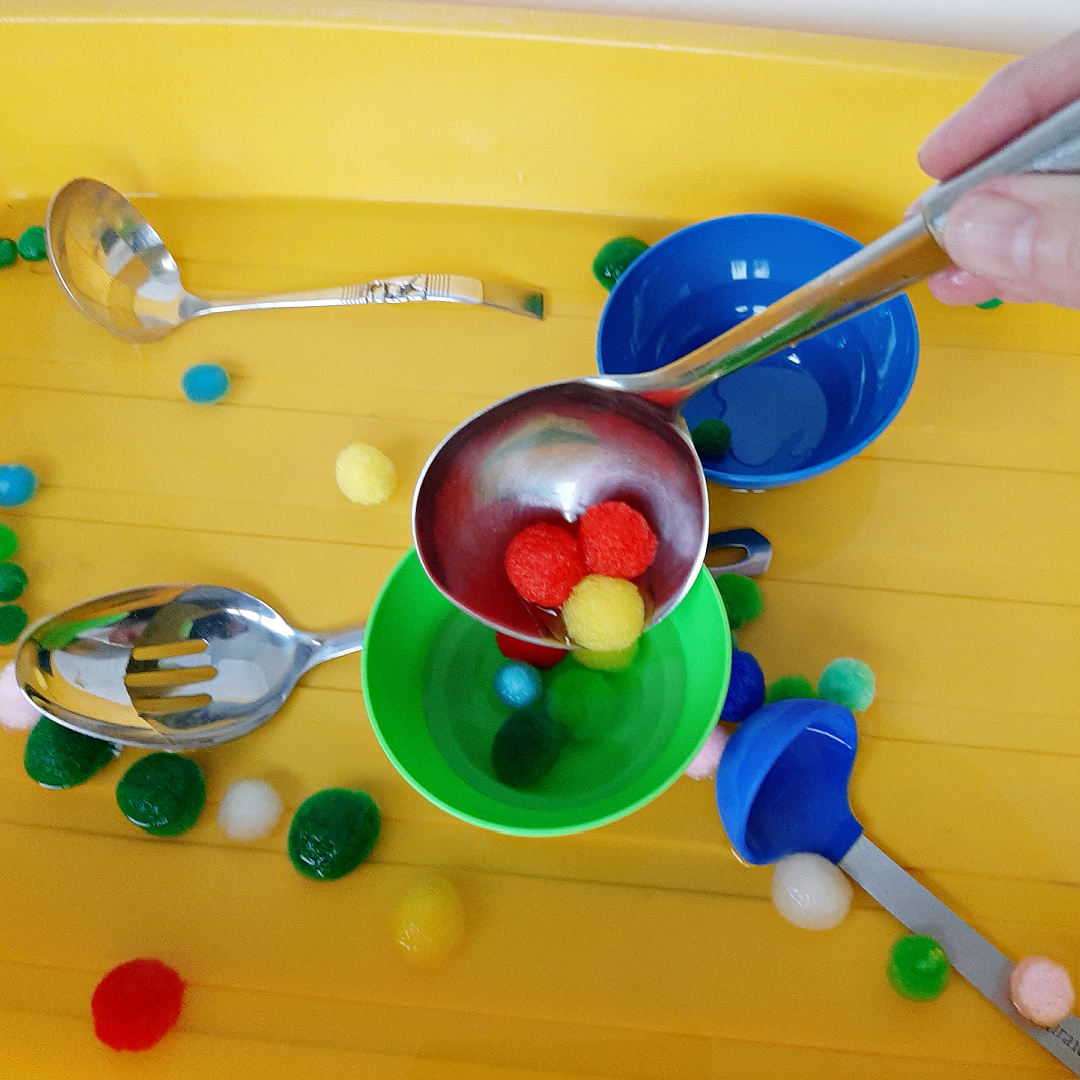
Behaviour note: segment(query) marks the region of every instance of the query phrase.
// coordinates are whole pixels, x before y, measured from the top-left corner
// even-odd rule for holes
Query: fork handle
[[[319,635],[310,635],[316,646],[301,673],[305,673],[318,665],[335,658],[360,651],[363,646],[365,628],[362,624]]]

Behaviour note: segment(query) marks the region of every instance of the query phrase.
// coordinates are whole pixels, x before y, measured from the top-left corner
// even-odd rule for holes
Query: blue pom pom
[[[535,702],[543,689],[539,672],[531,666],[520,663],[505,664],[495,675],[493,681],[496,693],[503,703],[513,709],[523,709]]]
[[[182,378],[182,390],[190,402],[201,404],[208,404],[218,401],[228,392],[230,385],[228,373],[221,365],[208,363],[195,365],[187,369]]]
[[[721,713],[721,720],[738,724],[764,704],[766,688],[764,674],[755,657],[751,653],[735,649],[732,654],[729,686]]]
[[[38,485],[37,477],[31,469],[21,464],[0,464],[0,507],[17,507],[29,501],[35,493]]]

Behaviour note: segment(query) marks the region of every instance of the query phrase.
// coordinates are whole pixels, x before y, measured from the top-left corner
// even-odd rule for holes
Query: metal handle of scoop
[[[977,184],[995,176],[1028,172],[1080,173],[1080,101],[1073,103],[957,177],[932,189],[922,198],[922,216],[912,218],[780,300],[673,363],[652,372],[610,380],[610,384],[642,395],[660,404],[674,409],[709,383],[821,331],[891,297],[951,264],[943,248],[942,228],[946,212],[959,197]]]
[[[1031,1024],[1019,1014],[1009,997],[1008,985],[1013,963],[868,839],[861,834],[838,864],[866,891],[911,931],[932,937],[941,945],[954,968],[1014,1023],[1051,1053],[1073,1073],[1080,1076],[1080,1019],[1070,1014],[1054,1029],[1044,1029]]]
[[[539,292],[508,284],[487,282],[461,275],[437,274],[415,274],[373,280],[362,284],[302,292],[233,299],[206,299],[190,295],[181,305],[184,320],[213,313],[292,308],[435,302],[481,305],[535,318],[543,318],[543,297]]]

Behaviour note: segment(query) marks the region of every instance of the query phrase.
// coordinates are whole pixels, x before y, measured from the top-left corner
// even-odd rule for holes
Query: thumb
[[[956,265],[988,286],[996,297],[1013,302],[1042,301],[1069,308],[1080,308],[1080,176],[1025,175],[998,178],[981,185],[957,200],[946,216],[944,231],[945,248]]]

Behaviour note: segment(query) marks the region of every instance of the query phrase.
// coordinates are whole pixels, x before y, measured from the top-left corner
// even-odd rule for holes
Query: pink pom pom
[[[729,736],[724,728],[718,724],[709,735],[702,748],[695,757],[685,771],[685,775],[695,780],[707,780],[715,777],[720,759]]]
[[[1074,990],[1067,970],[1059,964],[1044,956],[1030,956],[1020,961],[1014,968],[1010,977],[1010,996],[1019,1013],[1034,1024],[1047,1028],[1053,1028],[1071,1012],[1075,998]]]
[[[41,712],[27,701],[19,689],[16,678],[14,662],[9,662],[0,672],[0,725],[10,730],[25,730],[33,727],[41,717]]]

